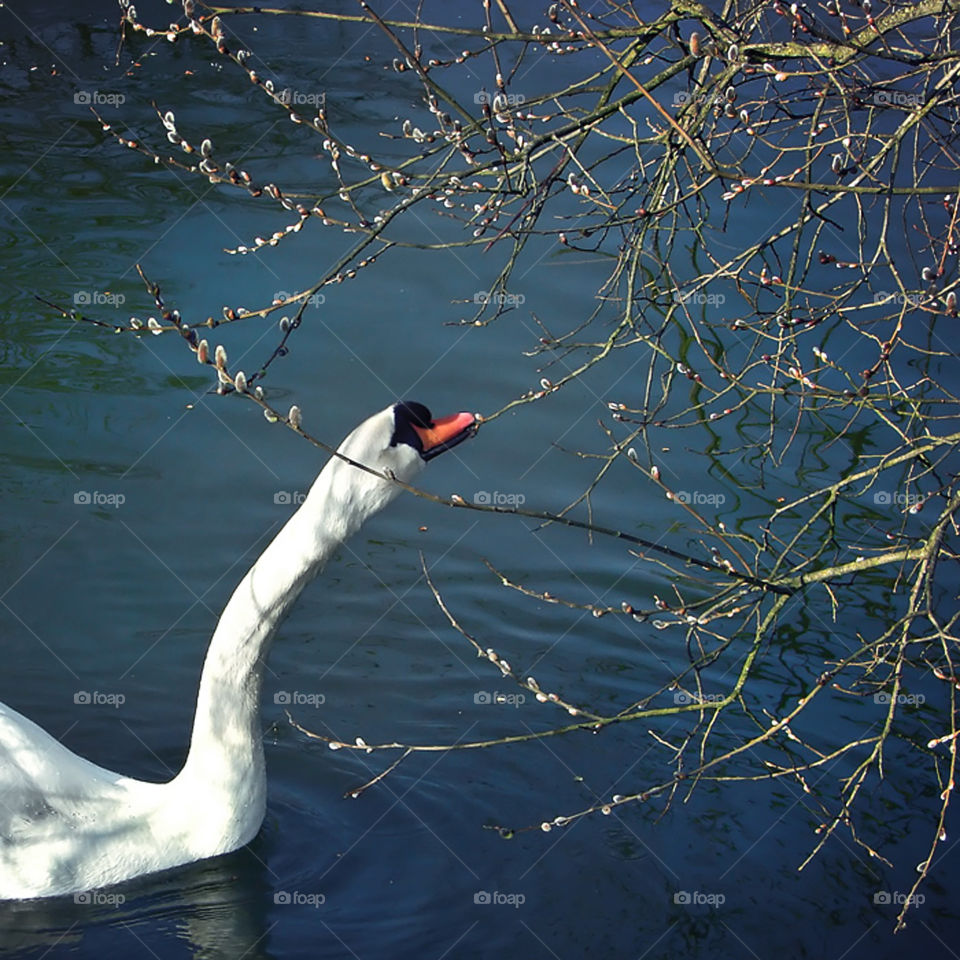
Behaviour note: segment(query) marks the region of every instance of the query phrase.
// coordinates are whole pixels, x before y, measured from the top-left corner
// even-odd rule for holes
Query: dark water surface
[[[960,861],[946,850],[905,933],[892,937],[895,906],[874,903],[877,891],[907,891],[929,843],[929,822],[913,823],[908,798],[890,795],[891,871],[839,836],[800,873],[819,818],[793,782],[700,788],[660,819],[642,807],[504,841],[488,826],[535,824],[636,786],[664,754],[640,726],[489,750],[416,755],[356,801],[343,795],[386,766],[388,755],[333,752],[287,725],[284,698],[304,726],[352,740],[444,743],[544,728],[559,721],[549,704],[491,705],[494,693],[516,693],[450,628],[423,581],[417,552],[422,550],[449,607],[472,634],[519,665],[551,651],[541,683],[612,708],[674,673],[682,653],[673,634],[538,603],[501,587],[481,557],[537,588],[590,601],[628,570],[608,604],[665,589],[648,567],[628,568],[622,546],[553,527],[533,534],[523,522],[444,509],[406,495],[342,550],[281,629],[269,662],[263,711],[269,781],[267,823],[248,850],[132,883],[90,899],[0,904],[0,954],[33,957],[700,957],[887,957],[909,950],[954,957]],[[235,258],[220,251],[283,225],[277,209],[163,170],[109,140],[75,95],[79,89],[126,95],[125,104],[102,111],[161,142],[149,101],[176,111],[179,124],[249,156],[260,177],[329,188],[331,175],[315,144],[198,44],[135,41],[141,67],[128,78],[112,66],[117,40],[115,4],[6,4],[0,11],[0,213],[2,362],[0,366],[0,599],[0,698],[94,761],[141,778],[168,778],[183,760],[204,647],[231,588],[292,509],[277,494],[305,491],[324,459],[287,431],[269,427],[254,405],[210,394],[210,381],[174,337],[128,337],[63,320],[30,299],[33,292],[67,303],[79,292],[109,292],[126,302],[99,306],[100,316],[149,316],[151,304],[133,267],[140,262],[186,315],[219,315],[223,304],[261,306],[278,290],[300,290],[352,242],[336,232],[311,228],[271,256]],[[585,313],[608,264],[571,272],[552,254],[525,270],[525,307],[483,331],[446,324],[472,312],[461,304],[495,277],[499,254],[394,252],[353,281],[331,288],[292,351],[270,371],[271,399],[301,404],[308,429],[334,443],[358,422],[400,396],[423,400],[437,412],[495,409],[540,379],[535,360],[522,355],[539,335],[529,318]],[[429,467],[422,485],[439,493],[521,492],[530,506],[557,510],[580,494],[593,469],[555,447],[603,449],[596,422],[612,392],[630,389],[630,365],[618,360],[543,404],[528,405]],[[303,30],[295,21],[250,19],[235,28],[246,43],[272,53],[278,81],[326,91],[341,130],[361,145],[418,101],[417,85],[379,67],[393,54],[372,30]],[[654,530],[663,522],[663,500],[640,494],[617,472],[593,499],[598,519]],[[765,671],[773,704],[799,692],[784,661],[817,656],[823,636],[796,610],[796,646],[771,653]],[[268,319],[217,331],[233,357],[262,361]],[[681,446],[667,454],[683,483],[696,483],[700,464],[686,461]],[[726,898],[721,906],[676,903],[682,891]],[[122,705],[75,703],[80,692],[123,696]],[[123,499],[122,505],[76,503],[81,492]],[[160,24],[176,8],[157,5],[140,18]],[[789,492],[793,465],[768,478]]]

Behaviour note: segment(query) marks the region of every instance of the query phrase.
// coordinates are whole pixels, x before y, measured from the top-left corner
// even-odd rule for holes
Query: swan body
[[[370,517],[399,495],[400,485],[334,456],[323,468],[302,504],[241,581],[225,607],[209,645],[202,671],[189,753],[182,769],[170,782],[142,782],[100,767],[76,755],[30,720],[0,702],[0,899],[24,899],[82,892],[235,850],[257,834],[266,810],[266,778],[259,714],[263,670],[274,632],[308,582],[317,575],[327,558]],[[338,449],[346,458],[404,482],[412,480],[428,460],[474,433],[475,417],[464,412],[436,421],[424,406],[409,402],[391,405],[356,428]]]

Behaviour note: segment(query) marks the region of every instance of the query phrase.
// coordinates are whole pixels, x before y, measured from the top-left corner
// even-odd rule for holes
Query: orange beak
[[[476,418],[472,413],[461,412],[446,417],[435,419],[429,428],[412,425],[422,443],[422,458],[427,460],[451,448],[476,433]]]

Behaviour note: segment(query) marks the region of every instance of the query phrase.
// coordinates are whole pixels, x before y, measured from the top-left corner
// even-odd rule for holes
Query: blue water
[[[550,704],[486,705],[485,697],[517,692],[450,627],[422,578],[420,550],[447,605],[470,633],[517,665],[535,663],[541,685],[614,711],[673,676],[685,656],[679,633],[530,600],[498,584],[482,557],[528,586],[585,602],[646,604],[667,580],[629,557],[620,543],[568,530],[448,509],[406,495],[342,549],[282,627],[269,662],[262,715],[269,773],[268,815],[263,830],[246,851],[130,883],[87,899],[0,904],[0,955],[29,957],[701,957],[878,957],[918,948],[944,957],[957,929],[957,861],[948,842],[906,931],[893,938],[894,907],[874,904],[876,891],[906,891],[928,847],[935,799],[928,788],[870,784],[870,829],[895,867],[880,867],[840,834],[800,873],[820,816],[795,783],[701,784],[684,803],[619,809],[546,834],[535,828],[503,840],[492,826],[527,827],[669,776],[664,752],[649,733],[679,735],[670,722],[633,724],[503,748],[415,755],[356,800],[343,797],[382,769],[394,755],[333,752],[287,724],[283,696],[301,725],[349,740],[450,743],[546,729],[567,718]],[[328,191],[333,178],[316,145],[198,44],[133,41],[139,64],[128,77],[112,66],[117,40],[114,4],[0,8],[0,243],[3,257],[0,452],[3,457],[0,572],[1,700],[36,720],[79,754],[136,777],[169,778],[183,761],[204,647],[232,588],[290,511],[275,495],[306,490],[325,458],[287,431],[268,425],[254,405],[210,393],[210,380],[173,336],[132,338],[64,320],[32,299],[33,293],[66,303],[79,291],[111,291],[126,303],[100,306],[101,317],[149,316],[152,308],[133,267],[138,261],[186,317],[219,316],[222,306],[261,306],[279,290],[302,290],[356,239],[311,224],[295,241],[255,259],[221,252],[289,222],[274,207],[164,170],[106,138],[73,93],[91,87],[129,98],[103,114],[160,143],[152,99],[197,139],[209,134],[226,155],[247,148],[259,178]],[[520,273],[525,306],[483,329],[457,325],[497,274],[502,253],[391,251],[352,281],[330,287],[266,382],[272,401],[301,405],[307,430],[334,444],[360,420],[401,396],[426,401],[436,412],[493,411],[540,380],[533,313],[565,330],[589,311],[608,262],[577,266],[542,246]],[[531,508],[558,510],[581,494],[595,467],[559,448],[603,450],[606,401],[637,397],[636,368],[615,356],[607,366],[549,398],[503,416],[471,442],[430,464],[422,485],[441,494],[522,493]],[[269,20],[238,20],[236,32],[272,60],[279,80],[326,92],[341,133],[360,145],[414,108],[416,84],[379,67],[393,55],[379,34]],[[829,628],[796,603],[780,649],[770,649],[761,670],[772,711],[804,692],[829,650]],[[618,468],[593,497],[598,520],[649,534],[663,528],[665,501]],[[220,328],[213,336],[239,365],[254,369],[276,339],[269,319]],[[701,482],[707,467],[687,455],[684,436],[661,456],[680,488]],[[844,700],[805,733],[829,744],[833,722],[858,723],[857,705]],[[729,487],[737,521],[755,523],[764,506]],[[789,460],[767,479],[789,493],[798,467]],[[674,903],[681,890],[726,898],[721,905]],[[421,240],[450,233],[450,225],[424,220]],[[162,24],[172,9],[158,3],[140,18]],[[75,503],[82,491],[121,505]],[[891,744],[889,763],[917,764]]]

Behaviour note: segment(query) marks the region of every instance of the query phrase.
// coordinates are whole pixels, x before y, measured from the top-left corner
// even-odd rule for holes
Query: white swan
[[[72,753],[33,722],[0,703],[0,899],[24,899],[80,892],[232,851],[249,842],[257,834],[265,814],[266,780],[259,716],[262,677],[269,646],[278,626],[304,588],[335,549],[367,519],[397,496],[401,487],[333,456],[318,476],[307,497],[242,580],[225,607],[209,645],[202,672],[190,748],[182,771],[168,783],[137,781],[98,766]],[[396,404],[368,419],[351,433],[338,449],[350,459],[409,483],[428,460],[474,433],[476,420],[467,412],[434,421],[427,407],[411,402]]]

